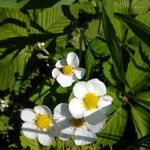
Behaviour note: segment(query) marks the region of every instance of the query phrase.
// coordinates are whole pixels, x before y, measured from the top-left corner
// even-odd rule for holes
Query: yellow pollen
[[[84,107],[88,110],[91,110],[97,108],[99,100],[99,97],[94,93],[87,93],[89,94],[85,94],[85,96],[83,98],[83,103]]]
[[[73,72],[73,67],[70,65],[65,65],[62,70],[63,74],[68,75],[72,74]]]
[[[70,124],[75,127],[78,128],[84,125],[85,120],[83,119],[85,118],[81,118],[77,119],[72,117],[70,120]]]
[[[43,129],[47,129],[53,125],[52,119],[46,114],[38,114],[36,117],[35,123],[39,128]]]

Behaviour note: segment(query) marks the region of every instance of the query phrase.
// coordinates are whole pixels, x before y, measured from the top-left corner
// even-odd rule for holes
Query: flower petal
[[[83,68],[74,68],[73,71],[74,73],[78,79],[82,79],[85,73],[85,69]]]
[[[47,114],[51,115],[52,114],[50,110],[47,106],[43,105],[38,105],[34,107],[34,112],[35,110],[36,114]]]
[[[111,96],[106,95],[101,97],[100,98],[100,102],[99,109],[103,109],[102,110],[104,114],[108,114],[111,108],[112,100],[113,100]]]
[[[67,65],[66,59],[61,59],[63,60],[58,60],[55,65],[57,69],[58,68],[61,68],[65,65]]]
[[[60,128],[58,124],[59,123],[56,123],[53,119],[53,126],[48,129],[48,133],[53,136],[56,137],[58,137],[60,134]]]
[[[106,123],[106,119],[101,122],[95,125],[90,125],[92,124],[87,123],[87,128],[92,132],[97,133],[101,131],[102,129],[103,131],[103,127],[104,128]]]
[[[59,137],[60,139],[65,140],[69,140],[72,135],[74,135],[75,128],[71,126],[70,121],[70,119],[63,119],[65,120],[61,120],[59,123],[61,130]]]
[[[61,73],[59,69],[58,68],[54,68],[52,71],[52,77],[55,78]]]
[[[92,111],[86,111],[85,114],[85,118],[88,123],[92,125],[95,125],[105,120],[106,118],[106,116],[101,109],[97,108],[99,109],[96,109]]]
[[[68,87],[72,85],[72,84],[75,80],[73,76],[68,76],[63,74],[59,74],[56,79],[59,84],[63,87]]]
[[[76,128],[75,133],[75,144],[78,145],[84,145],[89,144],[93,142],[95,142],[93,141],[97,138],[96,137],[95,133],[88,131],[87,127],[85,125],[84,127],[78,128]]]
[[[73,88],[73,92],[74,96],[80,99],[83,99],[84,95],[89,92],[88,89],[88,87],[87,82],[83,81],[79,81],[81,82],[76,83],[74,87]]]
[[[38,133],[38,139],[40,143],[41,144],[45,146],[51,145],[54,139],[55,138],[51,136],[46,132],[42,132],[44,133]]]
[[[82,100],[76,99],[78,98],[73,98],[69,103],[69,110],[70,112],[74,118],[82,118],[84,114],[85,110],[85,109],[82,103]]]
[[[72,52],[70,52],[67,56],[67,60],[66,58],[68,65],[72,65],[74,67],[78,67],[79,65],[79,59],[76,53]]]
[[[61,103],[57,105],[54,109],[54,119],[57,120],[61,120],[65,118],[70,118],[71,116],[70,112],[69,111],[69,107],[67,103]]]
[[[36,139],[37,137],[37,130],[35,125],[34,124],[25,122],[24,124],[23,122],[21,129],[22,127],[22,131],[25,136],[31,139]]]
[[[95,93],[99,96],[102,96],[106,94],[106,88],[105,84],[101,81],[95,78],[96,79],[92,79],[88,81],[88,85],[89,89],[90,92]]]
[[[36,115],[34,111],[32,110],[34,109],[26,108],[22,110],[20,116],[23,121],[28,122],[33,122],[34,118],[35,120]]]

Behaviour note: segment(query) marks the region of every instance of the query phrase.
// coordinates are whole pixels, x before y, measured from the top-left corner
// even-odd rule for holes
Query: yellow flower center
[[[85,120],[83,119],[85,118],[81,118],[77,119],[72,117],[70,120],[70,124],[75,127],[78,128],[84,125]]]
[[[36,117],[35,123],[39,128],[43,129],[47,129],[53,125],[53,122],[51,118],[46,114],[38,114]]]
[[[88,110],[91,110],[97,108],[99,100],[99,97],[94,93],[87,93],[89,94],[85,94],[85,96],[83,98],[83,103],[84,107]]]
[[[70,65],[65,65],[62,70],[63,74],[68,75],[72,74],[73,70],[73,67]]]

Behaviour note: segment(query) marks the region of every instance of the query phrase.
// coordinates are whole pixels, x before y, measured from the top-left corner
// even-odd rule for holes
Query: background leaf
[[[142,108],[137,106],[132,106],[131,108],[132,118],[134,122],[136,131],[137,133],[138,138],[140,138],[149,134],[150,134],[150,130],[149,126],[150,122],[150,118],[149,117],[150,113],[146,111]]]
[[[126,78],[130,86],[130,90],[127,86],[126,88],[126,92],[127,92],[131,91],[129,92],[135,93],[139,92],[141,90],[145,89],[150,86],[150,83],[148,82],[150,78],[149,65],[145,63],[142,59],[140,54],[139,51],[136,51],[134,55],[131,59],[128,65],[127,71],[126,74]]]
[[[0,133],[2,133],[6,132],[9,128],[9,117],[2,115],[0,117]]]
[[[126,83],[126,81],[124,73],[124,69],[122,60],[122,56],[121,49],[118,43],[116,35],[112,25],[105,11],[105,9],[103,9],[102,16],[103,25],[106,41],[108,45],[109,50],[112,57],[113,62],[116,75],[118,78],[122,83]]]
[[[150,107],[150,91],[143,91],[145,92],[141,92],[135,95],[135,98],[134,98],[136,102],[140,104],[149,110],[150,110],[149,105]]]
[[[21,50],[23,51],[18,53],[19,52],[14,53],[10,54],[4,58],[5,59],[0,60],[0,74],[1,72],[0,79],[0,90],[4,90],[9,89],[12,91],[13,90],[19,90],[19,89],[21,86],[21,79],[23,76],[24,72],[24,68],[26,64],[30,54],[27,51],[27,49],[23,49],[25,50]],[[5,52],[4,51],[0,51],[1,54]],[[17,53],[17,56],[15,56],[16,54]]]
[[[115,13],[114,15],[118,18],[125,22],[131,29],[134,33],[134,34],[140,38],[144,42],[148,45],[150,46],[150,37],[149,39],[150,35],[150,27],[147,26],[143,23],[129,16],[123,14]]]

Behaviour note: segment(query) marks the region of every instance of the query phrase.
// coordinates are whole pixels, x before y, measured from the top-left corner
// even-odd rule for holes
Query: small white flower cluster
[[[112,97],[107,95],[106,94],[106,87],[104,83],[96,78],[88,81],[81,81],[76,83],[73,88],[73,93],[74,97],[70,100],[69,104],[65,103],[61,103],[57,105],[54,109],[54,113],[53,115],[48,107],[43,105],[41,106],[35,106],[34,109],[26,108],[21,111],[21,118],[24,122],[22,128],[23,134],[29,138],[33,139],[37,138],[41,144],[46,146],[52,144],[54,137],[58,137],[62,140],[68,140],[71,138],[73,138],[75,145],[84,145],[89,144],[95,141],[96,137],[96,133],[100,132],[105,126],[107,118],[107,115],[109,112],[112,101]],[[68,54],[66,59],[60,60],[56,63],[56,68],[52,70],[52,75],[59,83],[62,87],[66,87],[70,86],[74,82],[83,77],[85,73],[85,69],[79,67],[79,59],[77,55],[73,52]]]
[[[1,99],[0,97],[0,111],[3,112],[5,111],[5,108],[6,110],[9,106],[9,100],[7,99]]]

